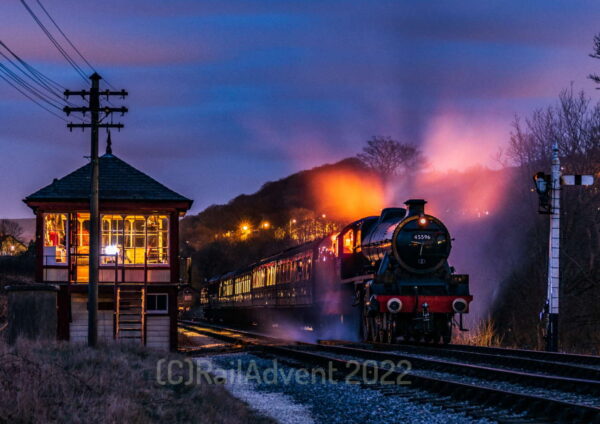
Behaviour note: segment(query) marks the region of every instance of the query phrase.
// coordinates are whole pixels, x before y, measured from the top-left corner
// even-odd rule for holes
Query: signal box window
[[[169,221],[167,216],[156,215],[148,216],[147,225],[147,262],[150,264],[168,264],[168,237]]]
[[[145,260],[146,242],[146,220],[144,216],[125,216],[125,235],[124,258],[124,264],[144,264]]]
[[[150,265],[169,264],[169,220],[167,215],[157,215],[143,216],[129,215],[125,216],[117,215],[102,215],[102,264],[112,264],[118,257],[118,262],[128,265],[142,265],[146,263]],[[85,247],[89,244],[86,240]],[[89,213],[87,217],[89,223]]]
[[[147,313],[168,313],[168,294],[147,294]]]
[[[67,223],[67,215],[59,213],[44,214],[44,265],[65,265],[67,257],[67,239],[66,235]]]

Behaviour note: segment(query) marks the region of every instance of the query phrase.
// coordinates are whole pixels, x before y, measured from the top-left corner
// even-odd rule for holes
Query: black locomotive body
[[[338,233],[288,250],[243,269],[213,279],[208,282],[203,299],[205,316],[210,320],[239,325],[260,325],[269,327],[291,324],[322,332],[333,324],[353,327],[363,340],[390,343],[399,338],[449,343],[451,339],[454,315],[467,313],[471,300],[468,275],[457,275],[448,263],[452,240],[447,229],[439,219],[425,213],[425,200],[414,199],[406,202],[406,208],[389,208],[382,211],[380,216],[363,218],[350,224]]]

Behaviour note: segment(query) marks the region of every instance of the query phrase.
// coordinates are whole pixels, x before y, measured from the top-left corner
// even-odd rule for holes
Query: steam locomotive
[[[454,269],[448,263],[452,240],[446,226],[437,218],[425,213],[425,200],[413,199],[405,202],[406,208],[386,208],[377,216],[366,217],[350,224],[336,234],[295,247],[260,261],[248,267],[211,279],[200,294],[206,319],[237,325],[256,325],[270,327],[293,323],[318,332],[324,332],[333,325],[355,329],[364,341],[391,343],[398,339],[450,343],[455,315],[459,314],[461,330],[463,314],[468,312],[471,300],[468,275],[454,273]]]

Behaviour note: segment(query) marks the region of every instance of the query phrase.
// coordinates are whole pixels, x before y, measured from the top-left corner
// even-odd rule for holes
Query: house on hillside
[[[126,340],[159,349],[175,349],[177,345],[177,302],[179,275],[179,220],[191,206],[191,200],[173,191],[114,155],[109,147],[106,154],[99,158],[100,240],[100,266],[98,292],[98,340]],[[82,342],[87,341],[87,305],[89,274],[89,251],[91,163],[82,167],[25,198],[24,201],[36,214],[36,282],[57,284],[60,288],[58,296],[58,339]]]
[[[27,251],[27,246],[22,242],[18,239],[11,235],[6,235],[8,236],[3,237],[0,243],[0,256],[13,256],[21,254]]]

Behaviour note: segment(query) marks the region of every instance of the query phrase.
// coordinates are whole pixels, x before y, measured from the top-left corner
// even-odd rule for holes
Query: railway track
[[[518,349],[503,348],[497,347],[489,347],[466,345],[447,345],[443,349],[460,352],[468,352],[525,358],[545,361],[558,362],[563,362],[571,364],[587,365],[591,366],[600,367],[600,356],[552,352]]]
[[[496,348],[466,349],[444,346],[405,345],[363,344],[379,351],[390,351],[408,354],[421,355],[425,357],[447,359],[478,364],[486,366],[496,366],[504,368],[565,377],[595,380],[600,380],[600,358],[590,357],[585,358],[587,362],[579,361],[570,364],[569,358],[576,355],[559,354],[555,355],[540,355],[540,359],[535,358],[537,352],[543,354],[547,352],[526,351],[526,355],[520,355],[520,351],[512,349],[500,349],[495,354]],[[594,359],[599,362],[597,368]],[[473,345],[468,348],[478,348]]]
[[[488,418],[501,422],[529,422],[533,419],[549,422],[600,422],[600,380],[593,378],[576,378],[548,373],[543,374],[472,364],[451,360],[425,357],[415,349],[413,353],[384,350],[379,346],[352,345],[300,343],[246,331],[235,330],[195,323],[181,323],[189,330],[197,331],[235,343],[245,343],[260,354],[296,361],[297,366],[332,367],[339,370],[336,374],[341,381],[360,384],[363,388],[379,390],[387,396],[401,396],[421,402],[426,402],[454,411],[463,412],[474,418]],[[524,357],[522,364],[533,366],[530,362],[536,360]],[[560,373],[567,373],[569,364],[563,364],[566,368],[560,368]],[[471,354],[488,355],[492,354],[472,351]],[[379,377],[384,375],[387,381],[380,381]],[[485,361],[494,361],[486,356]],[[397,384],[388,384],[390,380]]]

